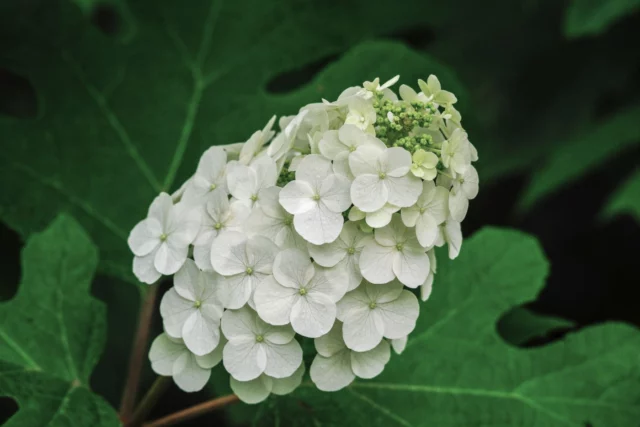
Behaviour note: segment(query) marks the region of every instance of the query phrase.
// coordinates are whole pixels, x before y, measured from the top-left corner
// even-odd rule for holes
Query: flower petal
[[[216,289],[218,298],[222,303],[225,308],[234,309],[239,309],[248,302],[254,290],[254,276],[243,273],[237,274],[238,275],[227,276],[223,278]]]
[[[426,279],[430,271],[429,266],[429,259],[425,252],[411,250],[405,247],[403,251],[397,253],[393,260],[393,271],[395,275],[401,283],[411,288],[415,288],[421,285]]]
[[[302,362],[302,349],[297,341],[293,338],[289,343],[280,345],[269,343],[264,344],[264,348],[266,353],[266,366],[263,373],[275,378],[284,378],[292,375],[298,368]]]
[[[415,295],[407,290],[403,290],[400,295],[396,300],[378,305],[380,316],[384,325],[384,337],[391,339],[396,339],[407,335],[412,332],[415,327],[419,312],[419,303]]]
[[[255,312],[249,308],[245,307],[235,310],[226,310],[223,315],[221,321],[221,328],[224,335],[228,340],[238,339],[250,341],[254,341],[256,333],[258,332],[257,322],[258,318]]]
[[[220,327],[219,320],[211,318],[207,316],[203,316],[200,310],[196,310],[191,316],[186,319],[182,331],[182,337],[188,349],[196,355],[203,356],[213,351],[219,343],[220,337]]]
[[[143,256],[135,256],[133,263],[133,270],[134,274],[138,280],[144,283],[148,284],[152,284],[156,282],[162,275],[154,266],[154,262],[157,252],[157,248],[147,255]]]
[[[370,350],[377,346],[381,341],[383,337],[383,325],[380,321],[379,317],[374,309],[370,309],[359,311],[357,316],[350,316],[348,320],[343,323],[343,336],[346,346],[352,350],[361,352]]]
[[[154,339],[149,352],[149,357],[153,371],[160,375],[169,376],[173,374],[173,366],[178,357],[183,353],[188,351],[182,342],[177,342],[169,338],[165,332]]]
[[[372,283],[386,283],[394,279],[395,275],[393,269],[395,255],[397,251],[395,247],[391,246],[382,246],[375,242],[370,242],[362,251],[359,261],[360,269],[363,277]]]
[[[329,159],[317,154],[312,154],[304,157],[296,169],[296,181],[304,181],[310,184],[313,188],[318,187],[320,182],[325,179],[328,175],[332,173],[332,167],[331,162]]]
[[[346,210],[351,206],[350,189],[351,182],[345,177],[340,175],[332,174],[323,180],[319,190],[320,199],[330,211],[341,213]]]
[[[238,397],[242,401],[248,404],[256,404],[265,400],[271,394],[272,384],[273,380],[265,375],[262,375],[250,381],[239,381],[232,377],[230,379],[230,386],[232,390]]]
[[[306,285],[315,274],[315,269],[308,256],[298,249],[288,249],[281,252],[276,255],[273,266],[273,274],[276,280],[283,286],[296,289]]]
[[[415,204],[422,191],[422,180],[412,174],[409,174],[398,178],[388,176],[384,181],[388,189],[388,203],[400,207],[409,207]]]
[[[416,236],[421,246],[426,248],[432,246],[435,242],[438,236],[439,231],[438,229],[438,225],[433,217],[429,214],[425,212],[425,213],[419,216],[416,222]]]
[[[469,201],[464,193],[460,188],[457,192],[452,191],[449,196],[448,201],[448,206],[451,217],[456,221],[460,222],[463,221],[466,216],[468,209],[469,205]]]
[[[267,364],[267,357],[262,345],[254,341],[245,341],[239,342],[229,341],[225,346],[223,350],[223,363],[226,370],[235,378],[240,381],[248,381],[256,378],[265,371]]]
[[[341,142],[338,136],[338,131],[333,130],[329,130],[323,134],[318,146],[321,154],[327,158],[331,160],[335,159],[337,155],[348,150],[347,146]]]
[[[315,194],[314,188],[308,182],[300,180],[295,180],[288,183],[279,193],[279,201],[283,208],[288,212],[295,215],[306,212],[314,208],[318,203],[312,198]]]
[[[331,328],[336,318],[336,304],[327,296],[318,292],[309,292],[303,297],[298,299],[291,310],[291,325],[296,332],[303,336],[311,338],[317,338],[327,333]]]
[[[254,302],[259,316],[266,322],[273,325],[284,325],[290,323],[291,310],[295,302],[300,296],[297,289],[280,285],[273,276],[269,276],[261,282],[254,295]]]
[[[177,293],[175,288],[171,288],[164,295],[161,301],[160,308],[160,312],[163,319],[163,325],[166,333],[175,338],[181,338],[183,326],[188,318],[197,310],[194,306],[194,302],[184,298]]]
[[[259,184],[257,180],[256,172],[248,166],[237,163],[232,166],[228,167],[227,176],[227,183],[230,194],[234,197],[240,200],[246,200],[256,193],[259,187]]]
[[[196,288],[200,279],[200,272],[198,268],[191,259],[187,259],[184,264],[174,277],[174,286],[175,290],[181,297],[194,302],[196,300],[200,293]]]
[[[349,168],[355,177],[365,174],[372,174],[377,176],[380,171],[378,169],[378,159],[384,151],[375,147],[367,145],[358,147],[356,151],[352,152],[349,156]]]
[[[174,381],[179,388],[187,392],[193,392],[201,390],[209,380],[211,369],[204,369],[198,365],[195,359],[195,356],[189,352],[183,352],[174,363],[172,376]]]
[[[160,243],[160,236],[162,233],[162,225],[157,219],[149,218],[139,222],[134,228],[133,228],[128,237],[127,242],[132,252],[137,256],[142,256],[147,255],[155,249]]]
[[[390,359],[390,345],[386,340],[382,340],[376,347],[369,351],[361,352],[351,351],[350,354],[352,370],[357,377],[368,379],[374,378],[382,372],[386,364]]]
[[[154,266],[157,271],[165,275],[171,275],[177,272],[181,268],[187,257],[188,253],[188,246],[181,247],[171,246],[167,241],[161,243],[157,250],[154,260]]]
[[[246,269],[246,254],[245,250],[247,242],[247,238],[244,234],[237,232],[230,231],[223,233],[214,240],[211,250],[211,264],[216,272],[226,276],[244,273]]]
[[[383,168],[383,170],[388,176],[395,177],[400,177],[405,175],[409,172],[412,163],[411,154],[403,148],[399,147],[392,147],[385,150],[380,156],[380,162]]]
[[[347,254],[346,248],[340,239],[336,239],[334,242],[321,245],[308,244],[309,253],[315,262],[320,265],[326,267],[333,267],[345,258]],[[346,226],[351,223],[346,223],[342,231],[343,233]]]
[[[303,238],[309,242],[317,245],[332,242],[337,238],[342,228],[344,221],[343,216],[339,213],[333,212],[326,207],[323,203],[319,203],[312,209],[304,213],[295,215],[294,220],[295,229]]]
[[[320,391],[337,391],[349,385],[356,378],[351,368],[350,351],[344,350],[331,357],[324,357],[320,355],[316,355],[311,365],[310,372],[311,379]]]
[[[342,324],[340,321],[336,321],[330,331],[326,334],[313,340],[317,353],[325,357],[330,357],[347,348],[342,337]]]
[[[303,362],[300,365],[292,375],[288,377],[282,378],[273,378],[272,380],[273,384],[272,393],[279,395],[284,395],[288,394],[292,392],[301,384],[303,376],[305,371],[305,366]]]
[[[372,212],[382,208],[390,197],[389,190],[384,181],[380,179],[378,175],[368,174],[364,174],[356,177],[351,186],[350,192],[352,203],[364,212]]]

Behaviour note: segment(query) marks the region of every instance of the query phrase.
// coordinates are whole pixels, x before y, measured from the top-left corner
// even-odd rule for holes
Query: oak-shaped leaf
[[[77,222],[69,216],[61,215],[45,231],[33,235],[28,241],[22,253],[22,280],[16,296],[11,300],[0,304],[0,395],[11,397],[17,401],[20,410],[4,425],[8,427],[37,426],[80,426],[107,427],[120,425],[116,412],[100,397],[89,389],[89,379],[103,349],[106,331],[106,307],[90,295],[89,290],[98,261],[97,249]]]

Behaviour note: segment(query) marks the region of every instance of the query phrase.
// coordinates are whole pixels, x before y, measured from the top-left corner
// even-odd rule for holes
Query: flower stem
[[[122,394],[119,415],[122,422],[126,424],[131,417],[135,406],[143,363],[146,354],[149,335],[150,325],[153,315],[159,285],[155,284],[148,288],[144,294],[138,321],[137,331],[134,339],[133,346],[129,361],[127,377],[125,387]]]
[[[171,377],[158,376],[151,387],[147,392],[134,412],[131,420],[126,423],[125,427],[137,427],[141,425],[171,383]]]
[[[143,424],[143,427],[164,427],[173,425],[177,423],[191,419],[207,413],[224,407],[239,401],[239,399],[235,394],[231,394],[214,399],[171,414],[162,418]]]

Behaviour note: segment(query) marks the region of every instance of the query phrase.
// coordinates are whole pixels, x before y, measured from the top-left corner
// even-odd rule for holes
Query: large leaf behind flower
[[[71,1],[43,2],[34,11],[19,1],[23,13],[0,13],[0,65],[32,82],[38,102],[38,115],[31,119],[0,118],[0,180],[4,189],[0,195],[0,217],[24,236],[44,226],[60,210],[72,211],[101,248],[100,270],[131,281],[131,255],[125,241],[130,229],[146,215],[147,207],[159,191],[173,191],[194,172],[200,154],[211,145],[244,141],[274,114],[294,114],[303,104],[337,96],[343,89],[379,75],[383,80],[402,73],[403,81],[415,85],[417,78],[436,72],[446,87],[458,92],[456,81],[440,64],[397,43],[365,43],[353,49],[348,55],[307,84],[288,94],[273,94],[266,89],[270,81],[281,74],[344,51],[370,36],[388,33],[424,19],[419,4],[396,5],[394,1],[318,2],[303,0],[264,1],[193,0],[186,8],[183,2],[146,0],[128,4],[126,37],[107,36],[95,27]]]
[[[19,410],[4,426],[90,426],[103,427],[120,425],[116,413],[103,399],[91,392],[88,386],[90,376],[102,351],[106,330],[106,314],[104,305],[90,296],[89,289],[97,264],[97,249],[76,221],[67,216],[59,216],[47,230],[30,238],[22,254],[23,281],[15,298],[0,305],[0,395],[12,397],[18,402]]]
[[[449,262],[441,252],[437,278],[431,298],[422,307],[417,327],[410,336],[407,348],[402,355],[393,357],[381,375],[373,380],[358,380],[345,390],[334,393],[318,392],[309,382],[288,397],[271,399],[262,405],[255,420],[256,425],[321,426],[439,426],[505,426],[552,427],[556,426],[635,427],[640,417],[640,332],[625,324],[613,323],[592,327],[570,335],[561,341],[536,349],[520,349],[505,343],[496,332],[496,322],[502,313],[511,307],[533,299],[543,286],[548,272],[548,264],[538,243],[532,238],[522,233],[489,228],[482,230],[466,242],[459,258]]]

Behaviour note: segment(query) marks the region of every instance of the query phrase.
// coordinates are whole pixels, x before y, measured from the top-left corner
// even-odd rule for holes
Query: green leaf
[[[366,1],[330,4],[298,0],[191,1],[188,8],[172,0],[130,2],[131,16],[135,21],[135,33],[126,43],[101,33],[70,2],[46,2],[30,16],[0,15],[0,34],[7,33],[12,43],[2,47],[0,65],[28,79],[35,88],[39,105],[37,118],[29,121],[0,116],[1,182],[0,217],[23,236],[43,227],[59,211],[69,211],[77,218],[101,249],[100,271],[136,283],[131,273],[132,256],[125,242],[130,229],[146,215],[147,207],[160,190],[174,191],[195,170],[199,156],[211,145],[244,141],[274,114],[293,114],[306,103],[337,97],[343,89],[379,75],[383,80],[402,73],[403,82],[415,84],[416,79],[437,72],[445,88],[456,91],[464,105],[464,97],[454,76],[435,60],[419,54],[398,43],[382,42],[357,43],[371,35],[388,33],[421,20],[417,5],[401,5],[385,0],[373,7]],[[351,48],[350,52],[306,84],[283,93],[271,93],[268,83],[283,73],[290,72]],[[394,19],[388,19],[388,8],[394,8]],[[64,17],[64,25],[50,17]]]
[[[58,217],[47,230],[30,238],[22,252],[22,283],[15,298],[0,305],[0,395],[15,398],[21,408],[4,426],[120,426],[116,412],[100,397],[92,393],[88,387],[89,379],[102,351],[106,330],[106,315],[104,305],[89,295],[90,284],[98,261],[97,249],[76,221],[65,215]]]
[[[572,38],[590,35],[596,35],[604,32],[618,20],[624,16],[632,13],[640,7],[640,0],[573,0],[568,7],[565,19],[564,29],[566,36]]]
[[[519,209],[524,210],[529,209],[541,199],[559,190],[578,179],[590,170],[619,154],[624,150],[640,142],[640,128],[637,124],[640,120],[640,106],[635,106],[617,114],[603,122],[595,124],[577,137],[565,142],[560,142],[549,148],[549,152],[546,162],[535,171],[519,202]]]
[[[631,214],[640,224],[640,168],[631,175],[625,183],[620,186],[608,202],[603,213],[605,217],[611,217],[623,214]]]
[[[318,392],[308,382],[290,396],[270,399],[261,407],[254,421],[256,425],[321,426],[462,426],[537,426],[544,427],[567,426],[636,426],[640,415],[640,374],[638,368],[640,349],[640,333],[632,327],[613,323],[591,327],[550,345],[533,349],[520,349],[505,343],[496,332],[496,322],[503,312],[535,297],[542,287],[548,271],[548,264],[538,243],[533,238],[519,232],[488,228],[481,231],[468,240],[459,258],[452,262],[442,258],[432,296],[423,306],[416,330],[410,335],[407,347],[402,355],[393,357],[381,375],[373,380],[358,380],[346,389],[335,393]]]
[[[558,317],[542,315],[534,312],[529,309],[521,307],[516,307],[504,315],[500,320],[498,327],[502,336],[509,342],[518,345],[524,344],[534,338],[542,338],[554,331],[570,328],[575,326],[574,322],[564,319]]]

